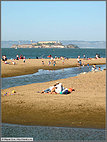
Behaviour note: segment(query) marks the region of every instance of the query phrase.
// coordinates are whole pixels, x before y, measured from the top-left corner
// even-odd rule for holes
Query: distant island
[[[76,45],[72,44],[64,45],[60,42],[58,41],[59,42],[55,41],[41,41],[34,43],[33,44],[31,40],[31,44],[14,44],[10,47],[12,48],[16,48],[14,49],[21,48],[80,48]]]

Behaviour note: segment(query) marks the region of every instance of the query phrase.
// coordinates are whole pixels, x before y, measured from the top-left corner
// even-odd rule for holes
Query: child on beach
[[[62,63],[64,66],[64,59],[62,59]]]
[[[83,57],[85,60],[86,57],[84,53]]]
[[[96,67],[96,65],[93,65],[92,67],[92,71],[95,71]]]
[[[25,63],[25,55],[23,58],[23,62]]]
[[[19,60],[19,55],[16,55],[16,60]]]
[[[50,60],[48,63],[49,67],[51,63],[51,62]]]
[[[42,61],[42,65],[44,65],[44,61]]]
[[[89,67],[89,62],[87,65],[88,69]]]
[[[83,68],[85,65],[83,61],[83,63]]]
[[[100,66],[98,70],[101,71],[101,70]]]
[[[81,59],[79,62],[79,66],[83,65],[82,64]]]
[[[78,64],[80,60],[78,56],[77,59],[77,64]]]
[[[57,65],[56,64],[56,61],[54,61],[53,66]]]

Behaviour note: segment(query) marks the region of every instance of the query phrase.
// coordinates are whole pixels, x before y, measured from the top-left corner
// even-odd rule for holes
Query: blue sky
[[[106,39],[106,2],[104,1],[51,1],[19,1],[7,1],[2,1],[1,4],[1,39],[4,40],[77,40],[98,41],[105,41]]]

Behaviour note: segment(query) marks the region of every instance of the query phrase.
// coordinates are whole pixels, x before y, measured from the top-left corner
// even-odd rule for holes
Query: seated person
[[[60,83],[55,86],[56,87],[55,90],[56,93],[59,93],[64,90],[64,88],[62,84],[63,83]]]
[[[57,93],[59,94],[62,90],[63,92],[64,88],[62,84],[63,83],[56,83],[52,89],[51,92],[51,94],[54,93],[58,94]]]

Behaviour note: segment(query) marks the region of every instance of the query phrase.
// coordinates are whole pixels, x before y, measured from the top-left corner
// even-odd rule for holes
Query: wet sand
[[[75,67],[79,64],[77,64],[77,59],[69,59],[64,61],[64,64],[62,63],[63,61],[64,60],[56,59],[56,64],[54,67],[52,63],[50,66],[48,65],[49,59],[26,59],[26,61],[27,62],[23,63],[23,60],[14,60],[16,64],[17,65],[13,65],[11,60],[6,61],[10,63],[11,64],[4,64],[4,62],[1,62],[1,77],[9,77],[22,75],[35,73],[36,71],[37,73],[38,69],[43,69],[50,70],[48,69],[52,70],[64,68]],[[82,64],[84,63],[85,66],[88,62],[90,64],[88,65],[99,64],[104,64],[106,63],[106,59],[105,58],[101,58],[97,59],[93,58],[90,60],[86,60],[80,59],[82,60]],[[42,65],[42,61],[44,61],[44,65]]]
[[[56,94],[45,94],[37,93],[37,91],[40,91],[47,88],[55,83],[57,81],[53,81],[42,83],[36,83],[28,85],[20,86],[15,87],[2,90],[1,91],[1,103],[2,121],[3,123],[18,124],[29,125],[50,126],[78,127],[87,128],[105,128],[105,124],[106,94],[106,71],[104,70],[105,71],[95,72],[90,72],[85,74],[81,74],[75,77],[69,77],[71,78],[56,80],[64,84],[65,89],[66,88],[75,88],[75,91],[70,94],[66,95]],[[31,62],[32,61],[32,64],[28,63],[33,69],[33,65],[37,66],[35,62],[39,62],[39,60],[28,60],[25,65],[26,68],[27,67],[27,62]],[[13,95],[4,96],[2,95],[6,92],[10,92],[11,93],[13,89],[17,92]],[[101,63],[105,61],[105,59],[98,59],[96,60],[92,60],[90,61],[90,65],[94,61],[98,63],[98,61]],[[15,67],[19,65],[21,67],[24,63],[19,64],[14,66]],[[72,64],[75,63],[71,59]],[[6,65],[8,66],[12,66],[13,68],[13,65]],[[41,68],[41,64],[40,62],[40,66]],[[76,59],[75,62],[77,62]],[[71,60],[66,60],[69,61]],[[2,74],[3,76],[3,71]]]

